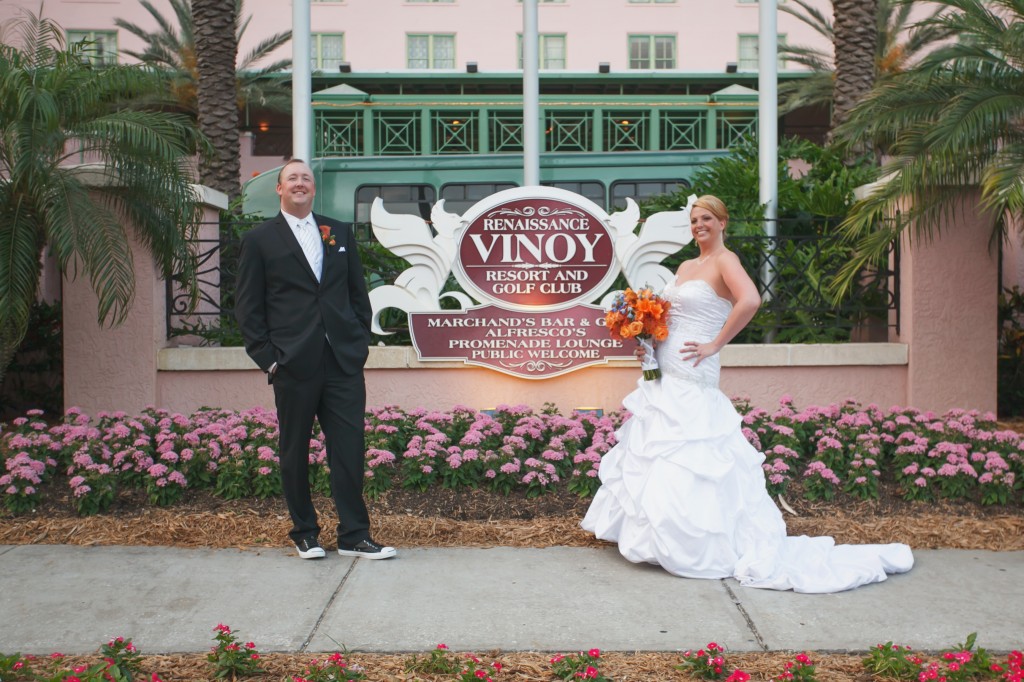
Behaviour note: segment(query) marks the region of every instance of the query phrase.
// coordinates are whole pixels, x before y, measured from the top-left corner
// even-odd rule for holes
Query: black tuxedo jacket
[[[316,226],[328,226],[336,241],[333,246],[325,243],[321,282],[317,281],[301,247],[283,215],[279,213],[246,234],[242,240],[237,284],[235,312],[248,355],[266,372],[275,362],[298,379],[310,378],[322,365],[325,335],[339,364],[348,375],[361,372],[367,358],[370,338],[371,307],[351,224],[312,214]]]

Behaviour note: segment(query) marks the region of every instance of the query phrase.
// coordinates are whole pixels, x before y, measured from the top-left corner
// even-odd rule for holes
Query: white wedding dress
[[[715,338],[731,311],[732,303],[718,296],[708,282],[691,279],[679,285],[670,282],[663,294],[671,302],[668,337],[655,352],[662,372],[661,380],[643,381],[623,401],[632,415],[617,432],[618,442],[603,458],[599,472],[602,483],[581,525],[601,539],[618,543],[621,554],[630,561],[658,564],[674,575],[696,578],[736,578],[743,586],[813,593],[839,592],[886,579],[887,574],[909,571],[914,561],[908,545],[836,545],[831,537],[787,537],[783,517],[767,492],[762,465],[765,458],[742,435],[741,418],[728,398],[719,390],[720,356],[708,357],[696,367],[678,352],[685,341],[709,342]]]

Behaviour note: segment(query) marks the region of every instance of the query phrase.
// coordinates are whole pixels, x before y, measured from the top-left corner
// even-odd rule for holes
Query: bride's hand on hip
[[[693,360],[695,367],[699,365],[702,360],[715,354],[719,350],[711,343],[707,343],[701,344],[694,341],[685,341],[679,351],[682,355],[684,360]]]

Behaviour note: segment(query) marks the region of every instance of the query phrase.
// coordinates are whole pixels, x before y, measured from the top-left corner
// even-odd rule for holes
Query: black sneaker
[[[348,556],[376,560],[388,559],[397,555],[397,551],[394,547],[378,545],[370,539],[366,539],[352,546],[339,543],[338,553],[343,556]]]
[[[296,549],[301,559],[317,559],[326,557],[324,549],[320,546],[318,540],[314,537],[309,537],[301,540],[295,544]]]

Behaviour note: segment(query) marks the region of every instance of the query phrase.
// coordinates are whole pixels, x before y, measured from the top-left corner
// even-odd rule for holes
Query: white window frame
[[[456,51],[455,34],[451,33],[407,33],[406,61],[408,69],[434,69],[439,70],[455,68],[457,62]],[[427,44],[426,65],[419,65],[413,66],[412,48],[414,39],[420,39],[425,37]],[[441,65],[437,64],[442,58],[437,56],[438,44],[442,39],[450,41],[451,51],[450,64]]]
[[[747,72],[759,70],[759,57],[758,53],[759,39],[759,34],[739,34],[737,42],[737,66],[738,70]],[[777,35],[777,44],[781,46],[786,44],[787,34],[781,33]],[[784,69],[786,65],[786,61],[781,54],[778,57],[778,69]],[[748,50],[751,43],[753,55],[745,58],[743,53]]]
[[[543,70],[565,70],[567,66],[567,33],[550,33],[548,34],[538,34],[538,44],[539,68]],[[517,33],[517,61],[519,70],[523,69],[523,37],[521,33]],[[548,49],[555,46],[560,38],[561,42],[561,54],[553,56],[548,53]],[[551,65],[555,61],[559,61],[561,65]]]
[[[628,68],[632,70],[672,70],[678,68],[678,47],[677,36],[673,34],[629,34],[627,40],[628,62]],[[658,40],[670,40],[672,50],[671,65],[665,66],[658,66],[658,62],[662,59],[657,56]],[[634,65],[633,48],[634,43],[641,40],[646,40],[648,53],[645,66]]]
[[[315,71],[336,71],[341,63],[345,60],[345,42],[344,33],[323,33],[310,33],[310,61],[311,69]],[[324,54],[324,38],[338,38],[340,42],[339,56],[327,58]],[[327,61],[338,62],[333,64],[326,64]]]
[[[117,64],[119,59],[118,40],[118,30],[67,29],[65,36],[68,46],[85,41],[93,44],[85,46],[84,54],[93,65],[110,65]],[[112,44],[112,50],[109,45],[108,38]]]

